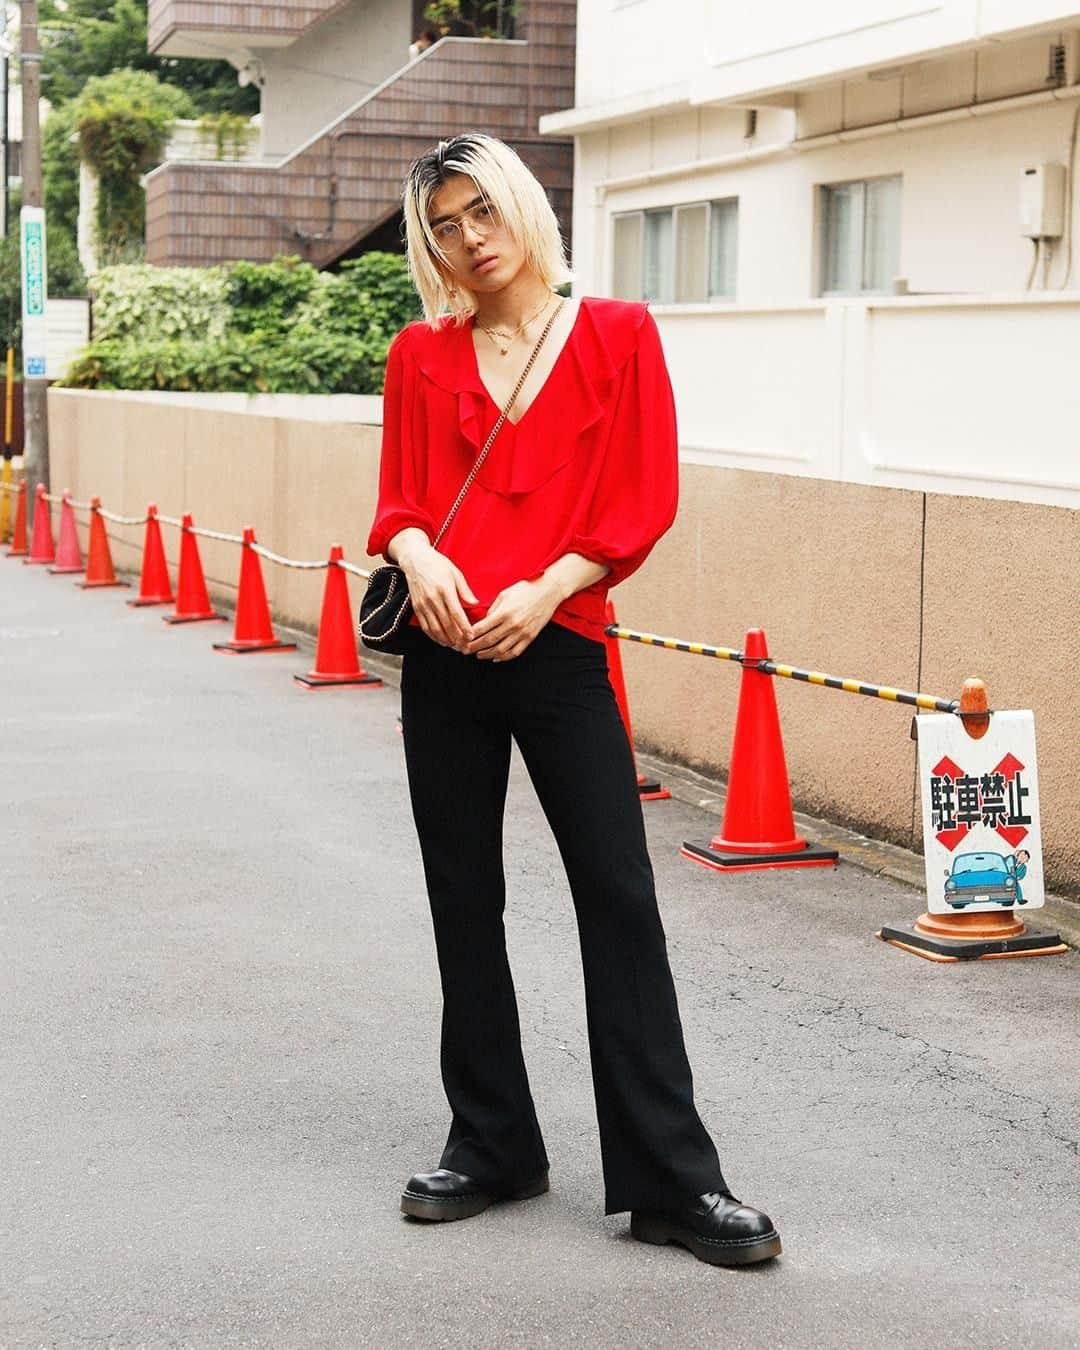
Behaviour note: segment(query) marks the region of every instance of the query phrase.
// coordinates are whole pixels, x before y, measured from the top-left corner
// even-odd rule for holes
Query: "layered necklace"
[[[533,321],[538,318],[556,296],[554,292],[550,292],[538,308],[513,330],[506,330],[495,327],[486,327],[482,325],[478,325],[498,349],[500,355],[506,356],[514,339],[522,334]]]

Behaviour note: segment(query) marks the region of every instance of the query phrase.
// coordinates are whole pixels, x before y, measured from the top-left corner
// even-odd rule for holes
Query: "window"
[[[673,241],[673,213],[669,210],[646,213],[644,219],[644,239],[643,298],[664,303],[674,300]]]
[[[822,188],[822,294],[845,295],[891,293],[900,264],[901,180],[899,176],[828,185]]]
[[[656,210],[616,214],[613,218],[613,251],[612,290],[618,298],[666,303],[702,303],[712,299],[734,299],[736,284],[738,200],[728,200],[694,203]]]

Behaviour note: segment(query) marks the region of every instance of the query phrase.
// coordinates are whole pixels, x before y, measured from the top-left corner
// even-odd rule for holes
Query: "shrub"
[[[174,390],[213,392],[242,391],[253,392],[260,389],[257,353],[250,340],[241,336],[223,336],[209,339],[193,338],[135,341],[130,338],[100,340],[91,344],[70,366],[63,382],[67,386],[84,388]]]
[[[191,338],[141,341],[130,338],[95,341],[70,366],[63,382],[66,386],[86,388],[170,390],[198,392],[353,393],[376,393],[380,391],[387,344],[370,344],[358,338],[299,328],[280,343],[268,343],[258,335],[233,333],[205,340]]]
[[[227,300],[225,275],[222,268],[162,268],[138,264],[104,267],[92,277],[90,286],[94,304],[94,341],[108,341],[133,337],[149,342],[182,337],[200,339],[221,337],[227,330],[231,314]]]
[[[225,290],[227,303],[230,307],[230,326],[236,331],[269,335],[283,335],[295,320],[298,310],[322,280],[315,268],[295,257],[282,256],[267,265],[236,261],[227,268]]]
[[[315,291],[299,318],[304,321],[332,327],[335,331],[368,337],[390,339],[406,324],[420,315],[421,310],[404,261],[400,256],[379,252],[372,253],[344,262],[339,273],[326,279],[332,283]]]
[[[282,344],[267,349],[262,373],[266,389],[271,392],[332,393],[370,394],[381,391],[387,343],[378,339],[374,341],[306,326],[295,329]]]
[[[344,265],[340,274],[323,274],[296,258],[280,258],[269,264],[240,263],[205,269],[118,266],[104,269],[93,278],[95,340],[68,370],[64,383],[80,387],[256,392],[376,393],[381,390],[387,348],[394,335],[420,311],[401,256],[373,253]]]

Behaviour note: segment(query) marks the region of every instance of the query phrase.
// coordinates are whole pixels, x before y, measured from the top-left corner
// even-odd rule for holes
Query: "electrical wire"
[[[1025,285],[1025,290],[1030,291],[1032,286],[1040,257],[1042,240],[1037,237],[1032,237],[1033,251],[1031,264]]]

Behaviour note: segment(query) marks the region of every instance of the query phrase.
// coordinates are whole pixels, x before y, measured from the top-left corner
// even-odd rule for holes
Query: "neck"
[[[496,327],[511,330],[520,325],[553,295],[551,289],[535,274],[523,268],[506,286],[494,293],[477,295],[476,324],[485,327]]]

